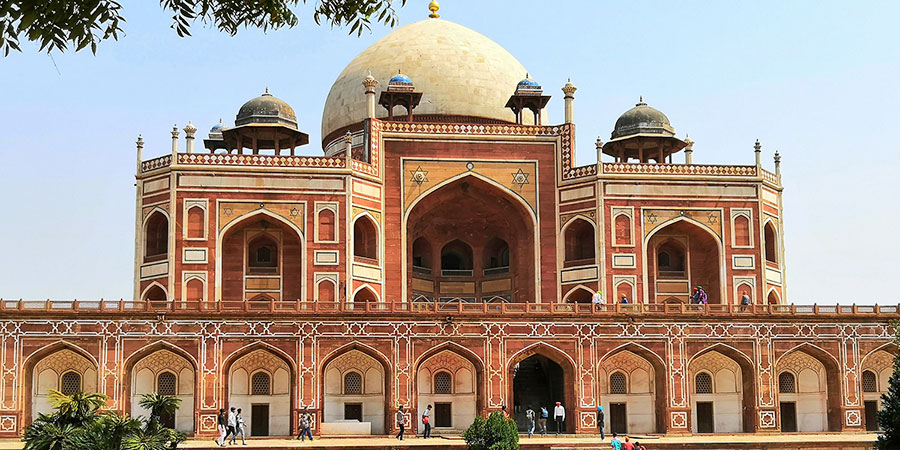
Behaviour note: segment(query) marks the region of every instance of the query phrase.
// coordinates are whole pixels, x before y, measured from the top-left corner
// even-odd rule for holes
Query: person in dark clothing
[[[227,431],[227,419],[225,414],[225,410],[223,407],[219,412],[217,419],[217,428],[220,434],[219,438],[215,440],[216,444],[221,447],[225,447],[225,438]]]
[[[601,435],[601,440],[605,440],[604,428],[605,414],[602,406],[597,406],[597,425]]]
[[[424,426],[423,439],[431,437],[431,429],[432,427],[430,421],[430,417],[432,409],[432,405],[428,404],[426,409],[422,415],[422,421]]]
[[[399,405],[398,410],[396,414],[396,419],[399,430],[397,437],[399,440],[403,440],[403,436],[405,429],[405,415],[403,411],[403,405]]]

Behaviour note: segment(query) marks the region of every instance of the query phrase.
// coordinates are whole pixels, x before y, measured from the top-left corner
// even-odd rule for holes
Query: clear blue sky
[[[575,108],[580,165],[594,162],[593,142],[598,135],[607,140],[615,119],[641,96],[669,116],[679,135],[691,134],[697,163],[751,164],[753,140],[761,139],[765,166],[772,170],[772,155],[777,148],[783,155],[787,268],[791,303],[899,303],[893,284],[900,274],[900,241],[892,233],[900,217],[895,178],[899,171],[900,39],[896,29],[899,2],[759,1],[755,2],[523,1],[443,0],[441,18],[473,28],[507,48],[554,97],[549,106],[551,122],[562,122],[561,87],[569,76],[577,87]],[[318,143],[322,107],[329,88],[341,69],[358,53],[391,30],[379,26],[360,38],[313,24],[309,6],[300,6],[301,26],[268,34],[244,29],[234,38],[198,24],[193,37],[180,39],[169,28],[169,18],[154,1],[125,2],[126,35],[117,42],[105,42],[95,57],[88,52],[55,54],[54,60],[27,44],[23,53],[0,59],[0,190],[5,193],[0,231],[0,298],[127,298],[132,292],[134,204],[134,142],[139,132],[146,139],[146,159],[168,152],[171,126],[192,120],[202,133],[221,118],[231,124],[239,105],[268,88],[295,108],[301,127]],[[411,0],[400,12],[401,25],[425,19],[427,0]],[[320,146],[312,143],[305,152],[320,155]]]

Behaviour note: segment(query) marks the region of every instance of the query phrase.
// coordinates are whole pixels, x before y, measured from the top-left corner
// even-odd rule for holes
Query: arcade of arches
[[[323,395],[317,432],[328,434],[384,434],[394,430],[392,395],[403,395],[395,384],[398,376],[387,359],[359,346],[334,352],[322,361],[321,385],[314,390]],[[716,344],[701,349],[687,360],[685,382],[689,431],[695,433],[734,433],[758,431],[757,375],[749,357],[726,345]],[[644,347],[630,342],[603,355],[596,364],[596,401],[606,409],[606,431],[622,433],[666,433],[669,429],[671,379],[663,359]],[[418,415],[430,404],[435,431],[457,433],[466,428],[477,415],[493,409],[485,398],[497,389],[486,384],[482,359],[468,350],[439,346],[424,351],[412,368],[409,403],[412,414]],[[841,429],[840,373],[836,361],[821,349],[804,344],[784,352],[774,361],[772,389],[765,392],[777,408],[777,428],[783,431],[815,432]],[[229,376],[222,386],[227,406],[243,407],[249,436],[287,435],[296,431],[295,413],[306,406],[294,405],[294,372],[287,356],[256,344],[222,363]],[[526,430],[525,411],[561,402],[568,412],[562,431],[586,430],[587,417],[576,404],[582,382],[573,378],[576,371],[567,355],[540,345],[508,360],[508,403],[520,429]],[[142,394],[155,392],[180,398],[183,405],[173,417],[163,417],[165,423],[188,434],[203,428],[196,409],[202,403],[196,394],[202,385],[193,364],[180,350],[157,343],[131,355],[125,362],[125,411],[136,416],[148,414],[137,404]],[[29,420],[51,410],[47,392],[52,388],[68,394],[101,389],[96,363],[74,348],[62,347],[29,360]],[[861,425],[875,431],[880,395],[886,392],[893,365],[893,347],[885,347],[867,353],[859,364],[859,400],[864,412]],[[556,431],[551,418],[548,431]]]
[[[413,300],[484,302],[496,301],[525,302],[533,301],[535,292],[534,224],[529,212],[506,192],[472,175],[452,182],[427,195],[416,204],[410,213],[407,224],[407,257],[408,289]]]

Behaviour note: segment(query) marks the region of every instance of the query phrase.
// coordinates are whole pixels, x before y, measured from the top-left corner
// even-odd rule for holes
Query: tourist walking
[[[598,428],[601,436],[601,440],[605,440],[604,430],[604,426],[605,416],[603,406],[597,406],[597,415],[596,419]]]
[[[216,441],[215,441],[218,446],[223,447],[225,446],[225,437],[227,433],[227,419],[224,408],[221,408],[217,417],[217,427],[220,434]]]
[[[617,433],[613,432],[612,435],[611,446],[613,450],[622,450],[622,444],[619,440],[617,436]]]
[[[743,312],[749,307],[750,303],[750,298],[746,291],[742,291],[742,295],[740,303],[741,305],[740,311]]]
[[[538,424],[540,428],[541,436],[546,435],[547,427],[547,421],[549,417],[549,412],[545,406],[541,406],[540,411],[540,416],[538,420]]]
[[[697,287],[694,287],[692,293],[690,297],[690,303],[693,304],[699,304],[700,299],[699,290]]]
[[[699,303],[705,305],[709,304],[708,303],[708,296],[702,286],[698,286],[699,294]]]
[[[224,440],[223,441],[223,446],[225,446],[225,442],[230,436],[233,439],[236,434],[236,407],[231,407],[227,416],[227,432]]]
[[[622,444],[622,449],[625,450],[634,450],[634,446],[630,441],[630,437],[626,436],[623,443]]]
[[[527,421],[528,435],[530,439],[533,435],[535,428],[535,423],[536,415],[534,411],[529,405],[525,413]]]
[[[622,304],[626,304],[630,303],[628,299],[624,293],[621,297],[620,303]]]
[[[239,433],[242,441],[242,445],[246,445],[245,436],[245,425],[244,420],[242,416],[242,409],[238,407],[236,415],[236,427],[235,434],[236,435],[232,436],[231,444],[234,445],[236,444],[236,438]]]
[[[556,425],[557,436],[563,430],[563,426],[565,418],[565,408],[561,404],[561,402],[556,402],[556,405],[554,409],[554,418]]]
[[[308,437],[310,441],[313,441],[313,436],[311,432],[312,420],[311,416],[307,411],[303,411],[300,416],[299,423],[300,433],[298,437],[302,443]]]
[[[430,417],[432,409],[432,405],[428,404],[426,408],[422,415],[422,423],[424,424],[424,428],[423,439],[431,437],[431,428]]]
[[[641,445],[638,441],[635,441],[634,444],[634,450],[647,450],[645,446]]]
[[[399,440],[403,440],[403,436],[405,428],[405,415],[403,411],[403,405],[399,405],[398,410],[396,414],[396,419],[399,430],[397,437]]]

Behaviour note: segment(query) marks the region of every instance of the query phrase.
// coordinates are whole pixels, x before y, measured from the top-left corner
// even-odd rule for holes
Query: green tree
[[[888,392],[882,395],[882,408],[878,413],[878,421],[883,433],[879,435],[875,448],[879,450],[891,450],[900,448],[900,352],[895,356],[894,363],[894,370],[890,378]],[[896,331],[895,342],[900,346],[900,322],[894,322],[893,325]]]
[[[143,395],[140,404],[151,411],[150,419],[140,420],[121,415],[116,412],[100,412],[100,408],[107,403],[108,397],[102,394],[87,394],[78,392],[70,396],[51,390],[50,397],[55,409],[52,414],[42,414],[30,425],[26,429],[24,434],[25,450],[166,450],[183,441],[185,437],[182,433],[163,427],[160,423],[160,414],[173,414],[181,402],[177,398],[155,394]]]
[[[480,417],[476,417],[472,425],[464,431],[463,438],[467,444],[467,448],[471,450],[515,450],[519,449],[519,440],[518,429],[516,423],[499,412],[492,412],[487,419]]]
[[[0,48],[6,57],[11,50],[20,51],[20,38],[40,44],[40,51],[64,51],[71,45],[78,51],[89,47],[94,54],[100,42],[111,38],[115,40],[124,32],[122,27],[126,20],[122,15],[122,4],[115,0],[0,0]],[[299,19],[294,9],[308,0],[160,0],[160,6],[166,11],[172,13],[172,27],[179,37],[189,36],[191,26],[199,20],[233,36],[242,28],[258,28],[264,31],[299,25]],[[360,35],[374,22],[394,26],[398,21],[394,4],[405,5],[406,0],[316,0],[312,19],[318,25],[325,23],[333,27],[350,27],[349,33]]]

